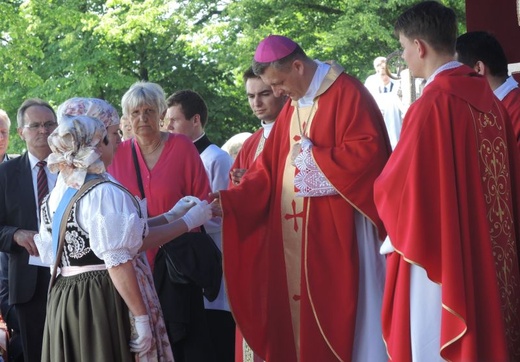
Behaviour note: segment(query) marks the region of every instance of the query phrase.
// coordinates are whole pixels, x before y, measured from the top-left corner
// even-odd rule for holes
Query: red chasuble
[[[519,240],[520,177],[518,152],[507,113],[504,108],[494,96],[485,79],[476,75],[469,67],[461,66],[438,74],[432,83],[425,88],[423,94],[410,108],[405,117],[401,139],[375,185],[375,202],[396,251],[388,256],[383,313],[383,335],[392,361],[410,361],[410,264],[417,265],[425,269],[430,280],[442,287],[442,313],[439,350],[442,357],[450,361],[520,361],[519,287],[520,281],[516,244]]]
[[[247,138],[239,152],[231,169],[240,168],[245,169],[249,169],[263,149],[265,140],[263,139],[264,129],[263,127],[259,129],[248,138]],[[236,329],[235,352],[235,362],[262,362],[263,360],[254,353],[249,346],[246,345],[242,334],[238,328]],[[230,178],[228,189],[235,187]]]
[[[506,96],[502,101],[508,112],[513,126],[515,136],[519,150],[520,150],[520,88],[517,87],[509,92]]]
[[[285,175],[295,170],[287,160],[294,138],[289,137],[295,102],[288,102],[280,113],[262,152],[237,187],[220,193],[223,212],[223,226],[224,270],[231,309],[238,325],[249,345],[258,355],[268,361],[283,362],[349,361],[352,355],[357,303],[358,281],[358,255],[354,216],[356,210],[366,216],[378,228],[381,239],[386,235],[373,203],[373,182],[382,169],[391,151],[381,114],[372,97],[360,82],[344,73],[341,67],[332,65],[315,98],[315,114],[307,133],[313,144],[312,155],[319,168],[337,191],[338,195],[323,197],[305,198],[282,203],[282,196],[294,191],[283,188]],[[298,280],[288,279],[288,270],[295,266],[286,264],[288,245],[282,236],[288,223],[301,233],[302,239],[295,242],[301,246],[292,258],[301,264],[301,276]],[[299,314],[294,318],[294,303],[298,304]],[[290,294],[289,290],[301,288],[300,294]],[[292,213],[281,212],[292,208]],[[296,208],[300,201],[302,209]]]

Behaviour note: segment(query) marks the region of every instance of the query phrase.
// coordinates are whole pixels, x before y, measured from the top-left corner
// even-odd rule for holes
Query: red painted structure
[[[466,18],[468,31],[487,31],[493,34],[500,42],[505,52],[509,63],[515,63],[520,62],[520,0],[466,0]]]

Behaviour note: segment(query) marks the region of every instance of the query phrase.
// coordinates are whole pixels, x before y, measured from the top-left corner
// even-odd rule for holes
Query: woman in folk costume
[[[141,361],[174,361],[167,336],[158,299],[154,289],[150,269],[145,257],[139,251],[149,247],[157,247],[194,227],[206,222],[211,216],[210,206],[203,203],[192,208],[194,202],[190,199],[180,201],[167,213],[147,221],[146,208],[104,171],[111,161],[116,147],[107,136],[106,125],[97,118],[85,115],[70,116],[60,114],[59,127],[48,137],[52,153],[47,162],[51,171],[60,172],[56,186],[42,206],[40,233],[35,238],[43,263],[53,264],[59,275],[51,286],[48,302],[42,361],[133,361],[135,352]],[[70,210],[64,211],[66,206],[71,206]]]

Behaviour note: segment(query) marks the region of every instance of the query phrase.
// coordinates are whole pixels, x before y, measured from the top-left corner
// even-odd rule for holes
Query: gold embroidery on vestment
[[[263,150],[265,143],[266,138],[262,135],[260,138],[259,142],[254,155],[254,161],[258,157]]]
[[[497,115],[491,113],[480,113],[470,107],[477,129],[479,154],[483,188],[487,210],[487,218],[489,222],[489,231],[491,238],[493,255],[495,262],[497,278],[509,349],[513,360],[520,360],[520,348],[518,347],[520,339],[520,330],[514,326],[519,326],[518,316],[519,296],[515,291],[519,288],[519,282],[513,272],[518,262],[518,257],[515,245],[515,235],[512,208],[512,201],[509,166],[508,148],[504,129],[497,121]],[[491,133],[496,137],[491,139],[485,138]]]

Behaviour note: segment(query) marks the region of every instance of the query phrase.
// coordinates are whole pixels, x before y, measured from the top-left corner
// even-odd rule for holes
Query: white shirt
[[[76,212],[76,218],[78,225],[89,234],[90,242],[90,247],[96,256],[104,261],[107,268],[119,265],[133,258],[141,247],[143,238],[148,233],[146,207],[143,200],[140,205],[142,212],[141,218],[131,196],[111,183],[103,183],[95,187],[78,201]],[[35,242],[38,248],[42,261],[48,265],[54,264],[54,250],[52,250],[52,234],[47,231],[53,226],[43,223],[39,227],[39,234],[35,238]],[[55,187],[51,192],[48,201],[50,215],[54,214],[65,192],[68,188],[60,174]],[[118,183],[107,173],[102,174],[112,181]]]
[[[227,189],[229,181],[229,173],[233,164],[233,160],[229,154],[214,144],[210,144],[200,155],[201,159],[203,163],[210,182],[211,190],[214,192]],[[225,291],[224,278],[222,278],[220,291],[217,297],[213,302],[210,302],[204,297],[205,308],[219,310],[230,311],[229,303]],[[217,246],[222,250],[221,227],[221,217],[215,217],[204,225],[207,233],[211,236]]]
[[[495,95],[501,102],[513,89],[518,88],[518,84],[515,79],[511,76],[507,78],[507,79],[503,84],[493,91]]]
[[[37,176],[40,168],[36,166],[40,160],[29,152],[27,152],[29,159],[32,174],[32,178],[34,197],[36,205],[38,205],[38,197]],[[46,173],[47,177],[48,187],[49,193],[55,186],[58,175],[51,173],[47,166],[45,166],[44,169]],[[37,206],[37,215],[38,223],[40,223],[40,211]]]

